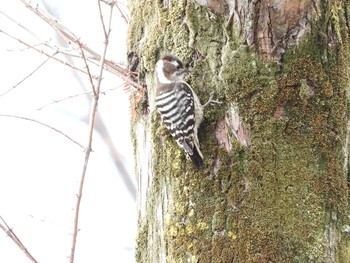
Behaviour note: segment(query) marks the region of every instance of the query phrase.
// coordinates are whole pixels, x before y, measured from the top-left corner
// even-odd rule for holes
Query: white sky
[[[69,261],[76,197],[84,159],[84,153],[81,148],[57,133],[47,128],[31,122],[0,116],[0,214],[9,224],[35,258],[40,262],[60,263]],[[117,262],[130,263],[134,262],[134,243],[136,228],[136,202],[126,188],[110,156],[107,148],[99,134],[95,133],[93,143],[93,151],[90,157],[80,213],[80,230],[78,237],[75,262]],[[55,61],[51,60],[21,84],[0,98],[0,114],[9,114],[33,118],[46,123],[62,131],[80,143],[86,145],[88,132],[87,125],[82,119],[87,119],[90,104],[85,95],[49,105],[40,110],[37,109],[59,99],[84,92],[83,88],[90,90],[89,82],[86,75],[78,74],[80,78],[69,68]],[[102,90],[112,90],[101,96],[99,104],[99,112],[113,139],[113,143],[121,154],[135,185],[133,173],[133,159],[129,131],[129,109],[128,96],[122,88],[117,88],[121,83],[115,75],[106,74],[102,84]],[[60,20],[84,42],[97,52],[102,53],[103,38],[96,0],[46,0],[52,11],[60,16]],[[0,94],[9,90],[42,63],[47,58],[0,33],[0,69],[1,75]],[[0,10],[30,29],[42,40],[56,42],[55,32],[26,8],[19,0],[6,1],[0,0]],[[113,20],[111,40],[107,57],[118,62],[125,60],[126,48],[126,25],[115,10]],[[2,230],[0,233],[0,262],[13,263],[31,262]],[[0,14],[0,29],[32,44],[41,43]]]

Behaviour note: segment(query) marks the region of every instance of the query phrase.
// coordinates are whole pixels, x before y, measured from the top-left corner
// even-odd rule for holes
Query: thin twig
[[[41,42],[42,42],[40,38],[32,31],[26,27],[21,23],[17,21],[2,11],[0,9],[0,14],[1,14],[11,21],[12,22],[16,24],[21,28],[26,31],[32,36],[36,39],[40,41]]]
[[[58,53],[64,54],[69,56],[72,57],[80,58],[78,55],[71,53],[69,49],[64,48],[51,43],[47,41],[44,41],[41,39],[32,31],[19,22],[14,19],[2,11],[0,9],[0,14],[4,15],[5,17],[22,29],[28,33],[41,43],[34,45],[30,45],[33,46],[37,46],[44,45],[49,48],[53,50]],[[28,47],[27,45],[27,49],[29,49],[32,47]]]
[[[10,48],[6,48],[6,51],[11,52],[21,52],[26,51],[31,49],[31,47],[25,46],[26,47],[21,48],[23,47]],[[38,47],[45,45],[44,43],[40,43],[36,44],[32,44],[31,46]]]
[[[79,41],[74,34],[57,19],[39,8],[37,5],[33,5],[30,1],[26,0],[21,0],[21,2],[25,4],[27,8],[28,8],[47,23],[64,39],[69,43],[75,44],[75,45],[79,46],[78,41]],[[129,76],[130,73],[129,70],[125,69],[114,62],[105,58],[104,61],[104,65],[108,71],[109,71],[121,78],[127,83],[137,88],[143,88],[142,85],[131,80]],[[101,56],[96,52],[83,43],[80,47],[90,54],[92,59],[96,61],[101,61]],[[112,9],[113,7],[111,4],[110,6]]]
[[[128,20],[127,16],[120,7],[119,4],[118,0],[100,0],[100,1],[105,3],[106,4],[112,6],[110,5],[115,5],[117,8],[120,14],[124,20],[127,25],[129,23]]]
[[[105,60],[109,39],[109,35],[111,28],[111,22],[112,18],[113,6],[110,6],[110,12],[109,23],[107,33],[105,30],[105,40],[103,53],[100,60],[100,65],[99,76],[97,80],[96,86],[92,87],[95,95],[94,96],[92,102],[89,121],[89,133],[87,146],[85,154],[85,158],[80,182],[79,191],[77,198],[76,206],[75,210],[74,227],[73,232],[71,252],[70,259],[70,263],[74,263],[75,252],[76,246],[77,237],[79,229],[79,221],[80,207],[82,196],[87,167],[89,161],[90,153],[92,149],[92,141],[96,115],[102,78],[104,67]],[[100,6],[100,2],[98,1],[99,8],[100,12],[100,16],[102,17]],[[105,27],[102,19],[101,21],[104,29]]]
[[[90,71],[89,65],[88,65],[86,57],[83,48],[82,50],[82,45],[80,41],[78,41],[78,43],[84,63],[88,74],[90,83],[93,90],[94,96],[96,96],[96,92],[93,81],[91,72]]]
[[[116,6],[119,12],[126,23],[127,25],[129,23],[128,19],[120,7],[118,1],[116,0],[115,3]]]
[[[40,121],[34,119],[21,116],[6,114],[0,114],[0,117],[6,117],[19,119],[33,122],[39,124],[48,128],[62,135],[85,150],[85,147],[69,136],[63,132],[51,126]]]
[[[84,92],[72,95],[62,98],[53,100],[53,101],[42,106],[38,108],[37,109],[37,110],[41,110],[46,107],[57,103],[61,102],[78,97],[85,95],[89,95],[93,96],[94,94],[93,90],[88,92]],[[121,84],[121,85],[101,91],[100,90],[100,94],[107,94],[107,92],[112,91],[113,91],[124,86],[124,84]]]
[[[33,263],[39,263],[38,262],[31,254],[18,237],[14,232],[12,228],[10,228],[4,219],[0,215],[0,219],[3,223],[4,224],[0,223],[0,227],[13,241]]]
[[[5,95],[11,91],[16,88],[27,79],[30,77],[37,71],[47,62],[49,61],[50,57],[49,57],[44,61],[37,67],[25,77],[16,84],[9,89],[4,92],[1,95],[0,93],[0,97],[4,96]],[[55,56],[55,54],[51,55],[54,56]]]
[[[84,93],[80,93],[73,95],[72,95],[59,99],[55,99],[51,102],[44,105],[38,108],[37,109],[37,110],[41,110],[46,107],[57,103],[71,99],[84,95],[90,95],[94,92],[82,92]]]
[[[87,74],[87,72],[68,63],[67,62],[57,58],[57,57],[51,55],[33,45],[31,45],[16,37],[0,29],[0,33],[2,33],[13,39],[18,41],[20,43],[42,54],[47,56],[48,57],[53,59],[67,66],[68,66],[73,69],[81,72],[85,74]],[[96,78],[94,75],[93,78]]]
[[[110,5],[115,5],[115,1],[111,0],[100,0],[100,1],[105,3],[106,4],[112,6]]]

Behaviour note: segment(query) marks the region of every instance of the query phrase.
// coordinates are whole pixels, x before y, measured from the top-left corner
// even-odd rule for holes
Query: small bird
[[[209,100],[206,104],[202,105],[198,97],[190,85],[183,80],[188,71],[186,68],[185,70],[183,64],[175,55],[167,54],[158,61],[155,68],[157,79],[155,102],[157,109],[161,116],[161,118],[167,128],[178,144],[187,154],[197,169],[203,168],[203,156],[200,150],[198,138],[198,129],[203,119],[204,107],[212,101],[212,93]]]

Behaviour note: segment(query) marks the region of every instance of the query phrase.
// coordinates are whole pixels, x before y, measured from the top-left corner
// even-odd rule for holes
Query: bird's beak
[[[184,70],[180,70],[175,73],[176,77],[182,79],[184,79],[187,75],[188,74],[189,74],[191,70],[187,69],[182,69]]]
[[[186,69],[188,68],[185,69],[181,71],[182,73],[180,74],[189,74],[191,71],[191,69]]]

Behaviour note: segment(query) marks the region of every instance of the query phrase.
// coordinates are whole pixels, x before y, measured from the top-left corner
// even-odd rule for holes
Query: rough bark
[[[139,181],[138,209],[139,215],[136,259],[141,263],[170,262],[308,262],[337,263],[350,262],[350,235],[348,171],[349,116],[349,19],[350,9],[348,0],[329,1],[323,0],[257,0],[207,1],[193,0],[135,1],[131,2],[131,20],[129,30],[129,57],[132,70],[137,74],[136,78],[146,87],[147,103],[134,103],[133,107],[142,108],[138,117],[133,123],[136,169]],[[192,69],[189,81],[203,102],[213,90],[224,104],[208,108],[199,135],[206,166],[202,171],[196,171],[161,123],[154,106],[154,66],[162,51],[170,51],[182,59]]]

